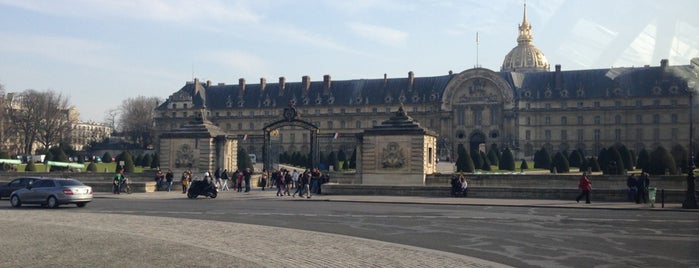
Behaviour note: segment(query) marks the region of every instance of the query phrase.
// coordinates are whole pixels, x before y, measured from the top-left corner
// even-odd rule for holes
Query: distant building
[[[699,59],[694,59],[687,65],[671,66],[666,59],[657,66],[595,69],[585,70],[565,70],[558,64],[553,71],[543,53],[532,44],[532,27],[527,20],[526,6],[516,46],[507,54],[499,71],[477,68],[435,77],[416,77],[412,71],[402,78],[364,79],[332,81],[330,75],[325,75],[322,81],[313,81],[305,75],[300,82],[287,82],[284,76],[276,83],[268,83],[263,77],[258,84],[249,84],[242,78],[235,84],[203,82],[197,79],[184,85],[156,109],[156,126],[160,131],[169,131],[193,120],[197,112],[204,108],[208,119],[228,133],[239,136],[239,145],[252,154],[262,155],[263,127],[282,118],[283,108],[292,101],[303,119],[312,122],[319,128],[320,151],[325,154],[342,149],[349,156],[355,147],[355,135],[386,120],[401,106],[422,126],[437,132],[437,153],[440,159],[453,158],[460,143],[471,150],[493,145],[513,150],[517,158],[532,157],[535,151],[545,146],[550,152],[581,150],[588,156],[595,155],[603,148],[622,144],[631,150],[652,149],[660,145],[668,149],[681,144],[685,149],[689,139],[689,100],[686,91],[697,78]],[[289,128],[273,133],[272,145],[279,152],[309,152],[309,133],[300,129]]]
[[[92,122],[79,122],[71,125],[71,145],[74,150],[78,151],[82,151],[85,146],[91,143],[96,142],[101,142],[106,139],[110,138],[112,132],[111,128],[103,124]]]

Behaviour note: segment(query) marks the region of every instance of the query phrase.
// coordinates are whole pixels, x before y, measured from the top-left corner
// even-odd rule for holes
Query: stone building
[[[309,76],[303,76],[300,82],[287,82],[283,76],[274,84],[261,77],[259,83],[251,84],[241,77],[236,84],[204,82],[197,79],[187,83],[157,108],[156,122],[159,129],[171,130],[190,120],[196,111],[203,107],[212,122],[228,133],[239,137],[239,145],[250,153],[261,155],[263,139],[262,127],[281,118],[283,109],[290,101],[294,102],[301,116],[318,127],[321,153],[343,150],[350,156],[356,145],[355,135],[388,119],[400,105],[422,126],[438,133],[437,154],[440,159],[453,158],[459,143],[470,149],[489,148],[494,143],[500,148],[510,148],[517,158],[529,158],[542,146],[550,152],[579,149],[587,155],[595,155],[603,148],[620,143],[636,151],[661,145],[668,148],[689,143],[689,100],[686,91],[697,78],[699,59],[695,58],[687,65],[672,66],[666,59],[657,66],[579,70],[565,70],[557,64],[552,71],[546,57],[532,42],[532,27],[527,20],[526,6],[516,46],[507,54],[499,71],[475,68],[441,76],[419,77],[409,71],[407,77],[334,81],[326,74],[321,81],[312,81]],[[305,152],[309,151],[309,136],[304,130],[289,128],[274,134],[277,151]]]

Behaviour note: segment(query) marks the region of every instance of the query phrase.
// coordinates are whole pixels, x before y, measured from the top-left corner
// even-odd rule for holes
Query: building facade
[[[699,58],[692,59],[689,64],[672,66],[664,59],[659,66],[581,70],[564,70],[557,64],[552,72],[544,54],[532,42],[532,28],[526,19],[526,7],[516,46],[506,55],[500,71],[477,68],[435,77],[416,77],[412,71],[402,78],[364,79],[334,81],[326,74],[321,81],[312,81],[309,76],[303,76],[301,82],[287,83],[285,77],[280,77],[277,83],[268,83],[264,77],[257,84],[249,84],[242,78],[235,84],[203,82],[196,79],[187,83],[157,108],[156,125],[162,131],[172,130],[192,120],[198,110],[204,109],[212,122],[228,133],[239,137],[239,146],[253,154],[262,155],[263,126],[282,118],[282,109],[292,102],[303,118],[319,127],[320,153],[343,150],[350,156],[356,145],[355,135],[388,119],[400,106],[423,127],[437,132],[437,154],[440,159],[454,158],[457,146],[462,143],[467,149],[490,148],[494,143],[500,148],[510,148],[517,158],[530,158],[538,148],[546,148],[551,152],[581,149],[586,156],[595,155],[602,149],[614,145],[623,145],[636,151],[661,145],[668,149],[681,144],[685,149],[689,143],[689,100],[687,90],[692,87],[699,71]],[[308,132],[290,127],[274,134],[274,144],[278,152],[309,152]]]

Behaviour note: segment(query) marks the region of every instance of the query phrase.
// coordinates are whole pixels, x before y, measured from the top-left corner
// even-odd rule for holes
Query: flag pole
[[[476,68],[480,68],[479,61],[479,34],[477,31],[476,36],[476,41],[477,55]]]

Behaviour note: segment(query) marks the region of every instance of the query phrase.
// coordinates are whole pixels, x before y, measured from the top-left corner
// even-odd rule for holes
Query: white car
[[[10,196],[10,202],[13,207],[19,207],[24,204],[37,204],[51,208],[55,208],[63,204],[75,204],[79,207],[84,207],[87,203],[92,201],[93,197],[93,192],[92,187],[85,185],[81,182],[75,179],[57,178],[43,178],[34,182],[25,188],[14,191]]]

